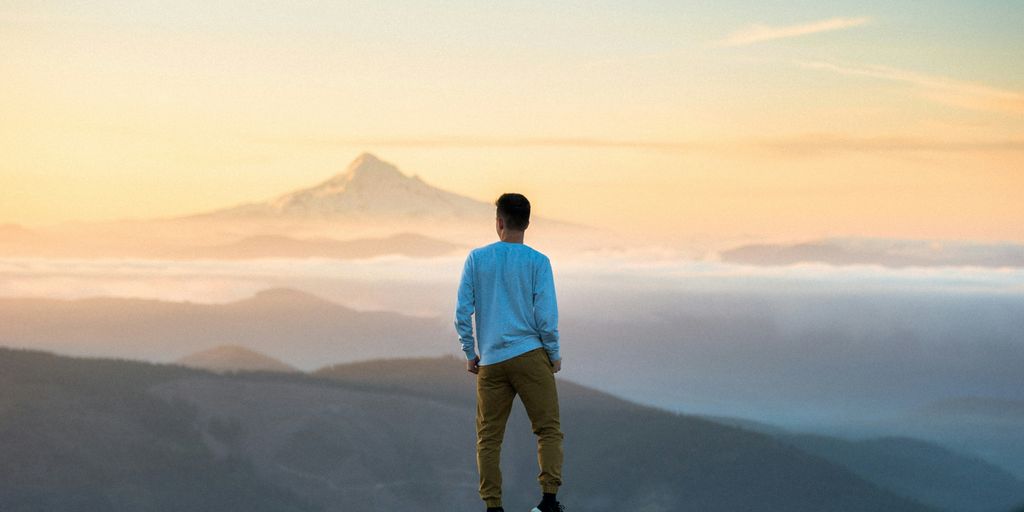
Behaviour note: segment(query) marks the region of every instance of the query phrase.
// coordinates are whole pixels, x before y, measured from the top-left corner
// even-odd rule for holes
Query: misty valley
[[[566,368],[559,382],[566,439],[565,499],[593,511],[641,502],[645,510],[1008,510],[1024,501],[1021,431],[1024,422],[1019,373],[1024,357],[1020,336],[1024,305],[1017,299],[997,296],[937,298],[911,294],[807,294],[719,291],[624,290],[618,299],[601,298],[601,307],[619,311],[614,316],[589,305],[599,286],[582,294],[566,279],[562,327]],[[474,380],[462,367],[447,315],[413,316],[387,311],[360,311],[297,289],[279,286],[237,301],[214,303],[100,297],[76,299],[0,298],[0,331],[3,401],[1,405],[2,510],[284,510],[475,510]],[[517,403],[506,439],[507,502],[529,504],[537,461],[527,419]]]

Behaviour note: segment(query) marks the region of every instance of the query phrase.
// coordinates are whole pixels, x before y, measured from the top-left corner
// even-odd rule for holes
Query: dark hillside
[[[35,351],[0,349],[0,510],[47,510],[374,511],[379,510],[478,511],[473,427],[473,379],[455,358],[371,362],[323,369],[317,376],[258,372],[223,375],[172,365],[159,365],[123,360],[69,358]],[[871,485],[849,471],[764,435],[637,405],[560,380],[567,459],[563,499],[577,510],[608,510],[628,504],[640,510],[765,511],[928,511],[925,507]],[[537,499],[535,445],[518,404],[504,448],[507,508],[527,507]]]

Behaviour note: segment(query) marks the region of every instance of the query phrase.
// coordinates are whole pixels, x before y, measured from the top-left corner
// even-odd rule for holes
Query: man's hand
[[[474,374],[478,374],[479,370],[479,364],[480,358],[476,357],[471,360],[467,360],[467,371]]]
[[[559,359],[552,362],[553,366],[552,371],[553,373],[557,373],[560,371],[561,367],[562,360],[560,357]]]

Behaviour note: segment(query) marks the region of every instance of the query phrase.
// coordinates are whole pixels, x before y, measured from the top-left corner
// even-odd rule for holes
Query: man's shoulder
[[[490,259],[486,256],[493,251],[493,244],[487,244],[489,245],[480,246],[472,248],[467,252],[466,259],[467,264],[474,262],[480,263]]]
[[[497,245],[497,242],[485,245],[472,248],[468,253],[468,256],[472,257],[473,256],[482,254],[494,250]]]
[[[530,246],[527,246],[528,249],[533,256],[537,259],[543,262],[549,262],[549,257],[542,252]]]

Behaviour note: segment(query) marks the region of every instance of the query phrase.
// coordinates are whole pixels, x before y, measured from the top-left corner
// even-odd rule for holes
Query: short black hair
[[[529,224],[530,216],[530,203],[524,195],[517,193],[504,193],[495,201],[496,209],[496,215],[501,218],[509,229],[518,230],[525,230]]]

